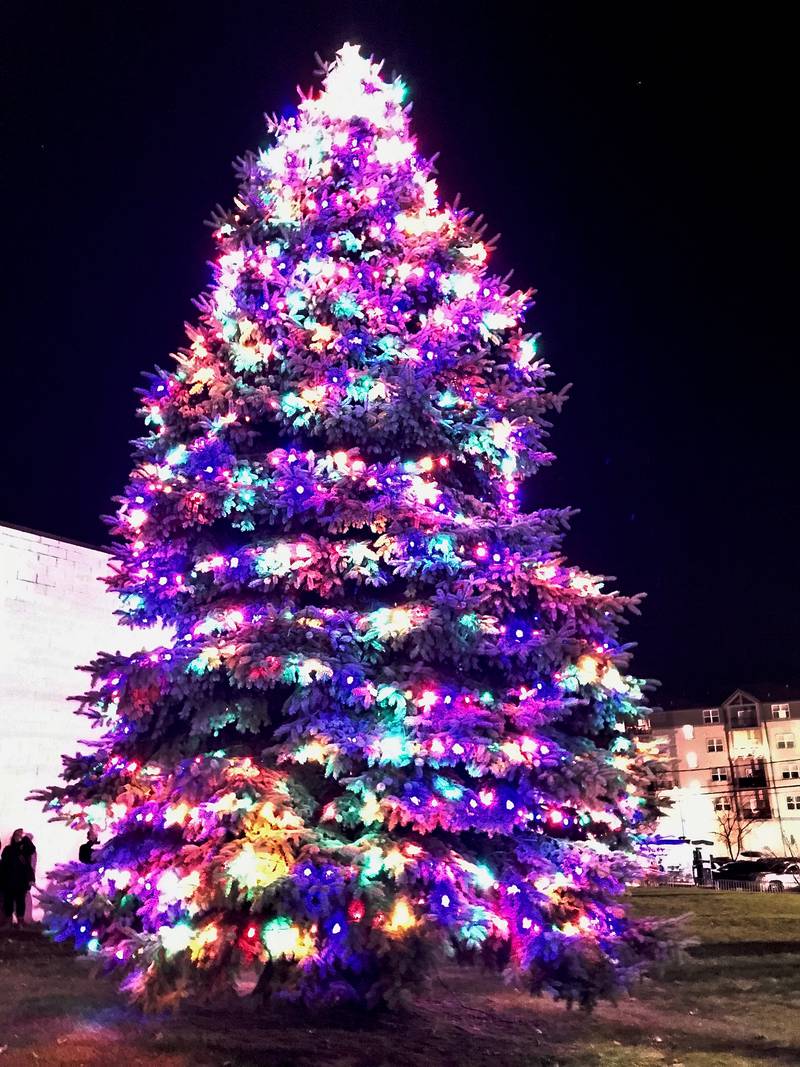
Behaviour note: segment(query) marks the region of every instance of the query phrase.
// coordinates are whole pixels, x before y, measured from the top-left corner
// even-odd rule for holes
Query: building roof
[[[108,546],[100,546],[68,537],[8,522],[0,521],[0,529],[7,529],[31,535],[37,537],[42,537],[54,541],[109,554],[110,550]]]
[[[657,694],[652,701],[653,709],[674,710],[707,707],[718,707],[736,693],[741,692],[750,696],[762,703],[800,701],[800,681],[780,681],[778,682],[759,682],[734,685],[723,691],[717,686],[711,686],[704,690],[698,690],[688,695],[669,696],[659,700]]]

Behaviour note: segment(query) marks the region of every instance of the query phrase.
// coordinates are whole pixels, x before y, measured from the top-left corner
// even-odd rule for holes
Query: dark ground
[[[387,1018],[371,1029],[358,1030],[254,1010],[241,1003],[209,1009],[187,1008],[174,1016],[142,1016],[123,1002],[109,980],[92,978],[88,965],[34,933],[8,934],[0,938],[0,1064],[5,1067],[40,1064],[50,1067],[224,1067],[320,1067],[551,1067],[640,1067],[658,1063],[675,1067],[787,1067],[800,1063],[800,1021],[796,1008],[800,991],[800,942],[785,943],[800,918],[800,894],[723,894],[694,889],[637,891],[633,906],[641,912],[669,915],[695,911],[689,931],[702,940],[701,957],[693,957],[642,983],[635,995],[616,1006],[604,1004],[591,1016],[522,993],[478,974],[443,971],[408,1016]]]

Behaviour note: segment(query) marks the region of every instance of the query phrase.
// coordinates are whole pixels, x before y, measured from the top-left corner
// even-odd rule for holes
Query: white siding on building
[[[31,791],[56,782],[60,774],[62,753],[74,753],[89,730],[88,720],[75,714],[75,705],[66,699],[89,688],[89,676],[75,668],[92,660],[98,651],[130,651],[158,643],[156,636],[120,627],[114,614],[118,602],[99,579],[107,571],[108,557],[103,551],[65,542],[37,533],[0,525],[0,840],[4,846],[17,826],[31,832],[38,851],[38,885],[44,884],[46,872],[58,863],[75,857],[83,837],[60,824],[48,822],[39,804],[26,798]]]

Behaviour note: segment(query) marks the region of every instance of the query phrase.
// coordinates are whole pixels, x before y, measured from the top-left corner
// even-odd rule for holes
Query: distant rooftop
[[[719,706],[736,691],[741,691],[761,702],[787,702],[800,700],[800,681],[763,682],[734,684],[724,690],[720,687],[714,686],[704,690],[693,691],[688,695],[667,695],[663,697],[657,692],[653,695],[651,702],[653,707],[670,710]]]

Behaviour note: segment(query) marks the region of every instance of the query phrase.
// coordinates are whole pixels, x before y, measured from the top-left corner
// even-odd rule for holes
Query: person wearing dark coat
[[[90,825],[88,829],[86,841],[80,846],[78,856],[80,862],[87,864],[92,863],[93,857],[93,852],[98,842],[98,834],[96,828]]]
[[[23,829],[16,829],[13,834],[11,840],[0,855],[0,883],[2,887],[3,914],[7,922],[15,917],[19,928],[24,925],[28,892],[34,880],[34,873],[31,860],[35,851],[29,839],[25,839]]]

